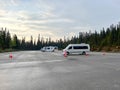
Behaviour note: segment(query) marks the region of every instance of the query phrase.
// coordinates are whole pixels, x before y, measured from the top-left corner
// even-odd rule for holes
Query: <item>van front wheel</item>
[[[69,55],[69,52],[67,52],[67,55]]]

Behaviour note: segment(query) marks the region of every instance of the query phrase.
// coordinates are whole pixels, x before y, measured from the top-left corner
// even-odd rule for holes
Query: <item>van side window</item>
[[[72,48],[77,49],[88,49],[88,47],[86,46],[75,46]]]
[[[71,46],[67,49],[72,49],[72,46]]]
[[[50,49],[48,46],[46,49]]]
[[[75,46],[72,48],[77,49],[81,49],[81,47],[79,46]]]
[[[83,49],[88,49],[88,46],[83,46]]]

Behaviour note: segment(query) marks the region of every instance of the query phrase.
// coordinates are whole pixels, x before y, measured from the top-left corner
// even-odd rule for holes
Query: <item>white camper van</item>
[[[88,44],[83,43],[79,44],[70,44],[62,51],[65,52],[65,50],[68,55],[71,54],[81,54],[85,55],[87,51],[88,53],[90,50],[90,45]]]

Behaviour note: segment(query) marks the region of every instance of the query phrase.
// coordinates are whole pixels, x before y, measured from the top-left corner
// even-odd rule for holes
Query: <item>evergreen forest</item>
[[[65,39],[63,39],[61,38],[55,41],[53,41],[52,42],[51,37],[50,37],[45,40],[43,38],[45,37],[41,37],[39,33],[38,36],[37,41],[33,40],[33,38],[31,35],[30,40],[31,41],[26,41],[24,36],[22,39],[20,39],[18,38],[16,34],[15,33],[12,37],[11,35],[8,29],[7,31],[7,28],[1,28],[0,33],[0,52],[4,51],[15,50],[39,50],[44,46],[57,46],[60,50],[64,48],[69,44],[87,43],[90,44],[91,50],[92,51],[105,51],[120,52],[120,23],[116,24],[118,25],[109,25],[111,26],[105,29],[104,27],[100,32],[95,31],[94,33],[86,32],[87,33],[78,32],[78,35],[74,36],[73,36],[70,38],[64,36],[63,38]]]

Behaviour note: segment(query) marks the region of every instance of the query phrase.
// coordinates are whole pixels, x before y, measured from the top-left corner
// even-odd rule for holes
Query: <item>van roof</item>
[[[88,44],[82,43],[80,44],[68,44],[71,45],[90,45]]]

